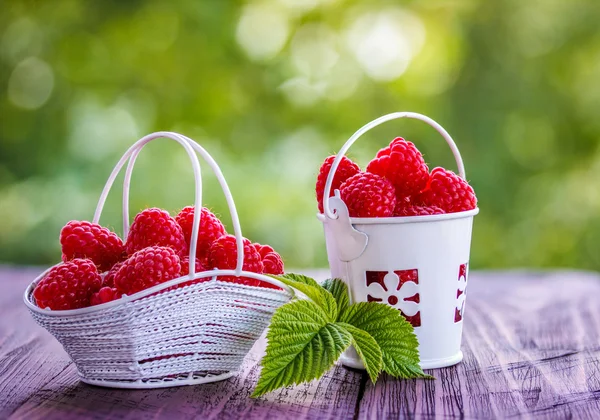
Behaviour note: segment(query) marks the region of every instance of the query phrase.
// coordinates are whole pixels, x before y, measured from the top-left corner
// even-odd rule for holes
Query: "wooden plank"
[[[0,274],[0,418],[5,418],[31,396],[72,364],[59,343],[48,333],[34,322],[23,303],[21,297],[26,285],[40,273],[42,269],[2,268]]]
[[[474,273],[469,282],[469,298],[466,311],[463,345],[464,361],[455,367],[427,371],[436,377],[435,381],[398,381],[385,377],[375,386],[367,384],[360,406],[359,417],[430,417],[502,418],[521,415],[544,418],[600,419],[600,337],[600,306],[597,301],[600,294],[600,276],[576,272],[540,273]]]
[[[57,342],[33,322],[21,300],[21,295],[26,285],[39,270],[0,268],[0,418],[142,418],[245,418],[256,419],[286,417],[303,419],[405,417],[411,418],[434,417],[499,418],[511,416],[542,418],[600,418],[600,306],[596,301],[600,293],[600,275],[580,272],[513,273],[471,273],[463,342],[464,361],[459,366],[429,371],[438,379],[431,381],[400,381],[385,376],[373,387],[364,374],[338,366],[319,381],[278,391],[256,400],[248,398],[259,374],[258,362],[264,350],[264,340],[259,341],[245,361],[241,372],[235,377],[223,382],[198,386],[144,391],[113,390],[85,385],[78,381],[75,368]]]
[[[86,385],[78,381],[76,370],[59,344],[46,332],[35,324],[21,301],[21,295],[28,282],[35,277],[36,272],[10,271],[0,269],[0,282],[3,286],[0,298],[0,308],[9,315],[9,322],[0,324],[0,337],[9,337],[2,340],[2,358],[0,362],[0,418],[8,417],[34,419],[95,418],[120,418],[124,419],[217,417],[224,418],[265,418],[289,415],[299,419],[350,418],[354,416],[362,373],[349,371],[339,365],[319,381],[275,392],[257,400],[249,398],[258,378],[259,370],[258,362],[264,352],[265,340],[260,340],[246,359],[240,373],[236,377],[217,383],[198,386],[171,388],[156,390],[114,390]]]

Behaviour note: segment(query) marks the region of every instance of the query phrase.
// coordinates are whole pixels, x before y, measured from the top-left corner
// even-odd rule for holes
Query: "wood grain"
[[[466,311],[463,343],[464,361],[457,366],[429,371],[437,380],[396,380],[384,375],[374,386],[363,373],[337,366],[319,381],[274,392],[257,400],[248,398],[259,374],[258,362],[264,350],[264,340],[260,340],[246,359],[240,373],[231,379],[215,384],[147,391],[135,390],[113,390],[85,385],[78,381],[75,368],[57,342],[33,322],[21,300],[22,291],[39,270],[33,269],[0,267],[0,418],[38,419],[99,418],[140,419],[152,418],[261,419],[286,417],[298,419],[355,418],[501,418],[511,417],[596,419],[600,416],[600,275],[582,272],[472,272],[469,281],[469,298]]]

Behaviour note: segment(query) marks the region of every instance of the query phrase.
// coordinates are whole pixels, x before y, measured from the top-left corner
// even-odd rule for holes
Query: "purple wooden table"
[[[22,294],[27,284],[41,270],[30,268],[0,267],[0,418],[53,419],[80,418],[121,418],[134,419],[157,418],[249,418],[256,419],[286,417],[291,419],[356,418],[425,418],[432,417],[499,418],[514,417],[600,419],[600,275],[586,272],[471,272],[463,342],[464,361],[455,367],[427,371],[436,377],[435,381],[395,380],[384,375],[374,387],[367,379],[366,374],[337,366],[319,381],[274,392],[257,400],[248,398],[260,372],[257,363],[264,349],[264,341],[257,342],[238,375],[221,383],[156,390],[114,390],[86,385],[78,381],[75,367],[57,342],[33,321],[22,302]],[[317,272],[321,278],[327,273]]]

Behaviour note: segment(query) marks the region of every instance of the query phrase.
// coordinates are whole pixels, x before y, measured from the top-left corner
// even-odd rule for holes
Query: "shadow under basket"
[[[286,291],[221,282],[215,279],[182,287],[171,286],[188,280],[187,276],[101,306],[67,311],[50,311],[36,307],[32,295],[35,282],[26,290],[26,301],[34,319],[60,342],[76,365],[81,380],[89,384],[121,388],[155,388],[204,383],[225,379],[235,374],[256,340],[268,325],[275,310],[290,299]]]

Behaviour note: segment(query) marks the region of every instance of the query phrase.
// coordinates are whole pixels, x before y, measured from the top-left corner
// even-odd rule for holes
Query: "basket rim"
[[[63,310],[52,310],[38,307],[32,300],[33,291],[38,282],[54,267],[60,264],[60,263],[50,267],[37,276],[27,287],[24,292],[23,301],[30,311],[47,316],[58,317],[67,317],[94,313],[106,310],[144,298],[185,282],[193,280],[212,277],[206,284],[221,284],[241,289],[254,290],[267,290],[271,293],[283,295],[290,300],[295,296],[294,290],[288,286],[274,279],[263,274],[254,273],[242,270],[240,274],[234,270],[210,270],[198,273],[194,277],[190,278],[189,274],[171,280],[141,291],[131,295],[124,295],[120,298],[106,303],[77,309]],[[266,280],[272,283],[275,282],[284,290],[269,289],[260,287],[220,281],[216,278],[219,276],[235,276],[248,277],[260,280]]]
[[[372,217],[368,218],[354,217],[349,218],[351,225],[364,225],[379,224],[377,225],[390,224],[421,223],[428,222],[434,222],[465,218],[473,217],[479,213],[479,209],[477,206],[475,209],[459,212],[441,214],[418,216],[396,217]],[[317,219],[324,223],[330,220],[324,213],[317,213]]]

